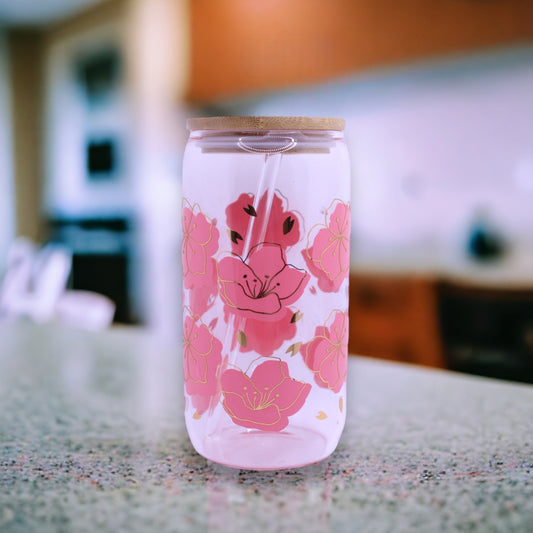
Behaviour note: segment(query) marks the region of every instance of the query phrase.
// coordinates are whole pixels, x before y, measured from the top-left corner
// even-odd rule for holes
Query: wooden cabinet
[[[533,288],[529,287],[511,289],[504,286],[485,286],[447,281],[442,279],[384,274],[369,274],[353,273],[350,277],[350,324],[349,353],[419,364],[503,379],[533,383]]]
[[[403,0],[270,0],[266,1],[234,0],[190,0],[190,70],[188,95],[191,100],[206,101],[252,91],[265,90],[315,82],[361,70],[489,47],[533,41],[533,2],[529,0]]]
[[[350,328],[349,349],[350,353],[370,356],[437,367],[444,367],[439,330],[435,283],[429,279],[414,277],[352,274],[350,278]]]

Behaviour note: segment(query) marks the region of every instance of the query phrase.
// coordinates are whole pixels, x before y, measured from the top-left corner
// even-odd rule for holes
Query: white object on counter
[[[113,301],[103,295],[88,291],[74,290],[66,290],[60,297],[57,302],[55,309],[55,318],[61,322],[73,326],[88,330],[102,330],[107,328],[112,323],[116,307]]]
[[[116,307],[113,301],[103,295],[88,291],[66,290],[72,266],[72,253],[64,247],[56,244],[48,244],[39,251],[31,241],[22,238],[14,241],[10,249],[7,268],[0,289],[0,318],[13,318],[24,315],[39,324],[56,320],[84,329],[99,330],[107,328],[112,322]]]

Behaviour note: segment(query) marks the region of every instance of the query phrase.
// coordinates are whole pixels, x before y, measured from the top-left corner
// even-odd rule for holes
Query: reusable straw
[[[293,148],[297,143],[292,137],[286,136],[272,135],[269,148],[265,148],[265,144],[254,146],[252,138],[241,138],[238,145],[245,151],[256,153],[264,153],[264,161],[257,191],[254,200],[253,207],[257,211],[260,200],[266,193],[265,215],[258,233],[258,242],[263,243],[266,234],[280,166],[283,153]],[[243,330],[247,319],[233,315],[229,317],[228,325],[223,343],[224,347],[228,347],[229,357],[227,363],[228,367],[235,365],[238,349],[237,343],[232,349],[232,344],[238,331]],[[257,221],[256,217],[251,217],[250,223],[244,239],[242,257],[246,259],[250,251],[251,241],[254,228]],[[209,411],[211,415],[219,401],[214,397],[210,401]],[[209,427],[214,417],[210,417],[208,421],[208,435],[215,428]]]

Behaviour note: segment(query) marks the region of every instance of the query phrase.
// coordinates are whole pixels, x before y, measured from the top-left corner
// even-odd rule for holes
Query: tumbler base
[[[337,443],[328,441],[323,435],[303,427],[294,427],[281,432],[270,432],[233,427],[222,430],[216,436],[206,437],[203,442],[203,446],[197,447],[197,451],[206,458],[229,467],[254,470],[273,470],[295,468],[318,462],[331,454]]]

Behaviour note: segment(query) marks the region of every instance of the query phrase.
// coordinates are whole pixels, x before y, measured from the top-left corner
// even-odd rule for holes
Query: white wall
[[[454,248],[460,247],[470,224],[478,209],[483,209],[509,240],[519,242],[530,240],[533,246],[533,61],[480,72],[466,72],[448,79],[426,80],[414,86],[396,101],[386,102],[380,107],[349,118],[356,184],[354,202],[360,235],[377,242],[407,244],[430,241]]]
[[[430,245],[437,248],[455,250],[463,246],[469,224],[478,208],[482,207],[511,242],[533,247],[533,48],[525,47],[454,58],[416,66],[362,75],[312,88],[265,95],[245,101],[223,102],[220,107],[222,112],[241,114],[342,116],[347,119],[347,140],[351,153],[353,168],[354,245],[361,247],[418,247]]]
[[[74,67],[76,59],[82,54],[99,51],[112,46],[123,51],[124,28],[122,23],[110,22],[55,41],[50,44],[45,60],[45,82],[46,92],[45,119],[46,129],[44,210],[48,216],[97,216],[129,214],[135,207],[131,170],[128,166],[129,162],[130,128],[128,104],[123,86],[102,109],[91,109],[76,79]],[[112,179],[92,183],[87,177],[85,165],[85,148],[88,137],[96,138],[111,135],[118,141],[120,169]]]
[[[186,86],[188,29],[187,1],[183,0],[133,0],[127,3],[123,18],[71,35],[59,35],[48,47],[45,67],[47,88],[46,115],[47,132],[45,210],[47,215],[82,217],[132,215],[135,219],[134,240],[132,253],[131,294],[136,314],[162,337],[179,338],[181,317],[180,256],[180,159],[185,143],[184,121],[177,117],[176,105]],[[77,55],[115,42],[123,51],[124,83],[111,105],[101,109],[88,110],[84,98],[72,77],[72,64]],[[87,180],[84,165],[84,142],[88,131],[115,132],[122,142],[124,167],[117,179],[99,183]]]
[[[8,56],[7,41],[5,32],[0,26],[0,276],[4,268],[6,250],[14,236],[14,208],[12,145],[11,128],[10,93]]]
[[[137,260],[145,272],[142,293],[146,323],[162,338],[175,340],[180,338],[181,326],[181,290],[180,281],[181,257],[179,252],[181,220],[180,179],[181,156],[185,142],[184,122],[176,108],[177,96],[184,93],[186,85],[184,74],[188,71],[185,65],[188,55],[187,23],[188,19],[187,2],[180,0],[133,0],[129,23],[129,50],[131,62],[134,123],[132,144],[135,164],[132,170],[141,232],[140,245],[141,254]]]

